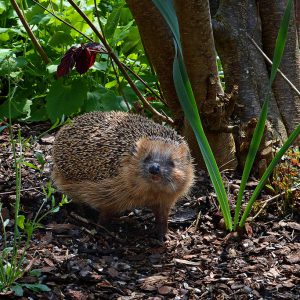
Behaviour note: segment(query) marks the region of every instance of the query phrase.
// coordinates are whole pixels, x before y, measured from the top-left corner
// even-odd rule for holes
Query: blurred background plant
[[[36,51],[9,0],[1,1],[0,14],[1,33],[0,41],[0,118],[7,118],[8,114],[7,82],[9,77],[13,86],[18,86],[12,102],[11,118],[31,122],[42,121],[50,119],[53,123],[63,115],[68,116],[82,112],[97,110],[127,110],[133,107],[138,98],[122,75],[105,54],[98,56],[97,60],[90,70],[84,77],[74,71],[68,76],[56,81],[55,74],[61,59],[70,47],[88,42],[86,38],[79,33],[60,21],[33,1],[20,1],[20,7],[32,31],[47,54],[50,62],[47,66]],[[157,80],[148,62],[142,46],[138,31],[129,9],[123,1],[101,1],[96,5],[92,0],[79,3],[81,10],[94,22],[105,37],[121,62],[123,62],[144,80],[158,93]],[[50,2],[46,1],[39,1],[50,11],[90,37],[96,37],[90,28],[68,2],[55,0]],[[165,105],[140,82],[134,76],[130,75],[139,89],[157,110],[168,112]]]
[[[277,204],[278,210],[282,215],[284,215],[290,212],[300,213],[300,192],[299,188],[300,184],[300,154],[299,147],[293,147],[295,148],[290,148],[282,158],[281,162],[276,166],[270,179],[270,184],[266,185],[266,186],[273,195],[280,195],[277,200]]]

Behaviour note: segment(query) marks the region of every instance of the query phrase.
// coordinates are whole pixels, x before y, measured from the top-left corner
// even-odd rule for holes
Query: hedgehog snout
[[[153,162],[153,163],[149,165],[148,170],[150,174],[155,175],[159,175],[161,171],[161,167],[159,163]]]

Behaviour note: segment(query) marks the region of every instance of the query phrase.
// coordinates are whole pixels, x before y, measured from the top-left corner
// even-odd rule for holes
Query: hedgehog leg
[[[168,230],[168,219],[170,208],[170,206],[161,205],[157,205],[152,207],[151,208],[154,214],[155,218],[156,231],[158,239],[161,241],[163,241]]]
[[[99,211],[99,217],[98,224],[105,225],[109,224],[113,220],[116,215],[116,213],[109,209],[100,208]]]

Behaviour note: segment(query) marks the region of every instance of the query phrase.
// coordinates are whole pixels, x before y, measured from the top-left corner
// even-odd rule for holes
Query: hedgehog
[[[53,159],[54,163],[52,177],[57,188],[70,197],[76,202],[83,203],[99,211],[101,220],[108,220],[115,215],[130,209],[147,207],[153,211],[155,218],[155,226],[158,238],[163,241],[168,229],[168,218],[170,210],[177,200],[187,195],[194,181],[194,167],[189,148],[183,137],[176,133],[174,129],[157,123],[150,119],[136,114],[121,112],[90,112],[73,119],[70,124],[64,125],[59,131],[56,136],[53,148]]]

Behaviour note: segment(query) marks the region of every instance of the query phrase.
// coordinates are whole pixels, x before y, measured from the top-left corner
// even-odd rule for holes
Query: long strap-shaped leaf
[[[273,63],[269,83],[269,91],[264,101],[261,113],[256,126],[251,142],[248,154],[246,160],[242,176],[240,188],[238,195],[237,200],[234,218],[234,230],[236,230],[237,225],[239,221],[240,210],[244,191],[258,150],[260,145],[264,130],[264,128],[267,117],[270,95],[271,87],[276,75],[284,51],[285,43],[287,35],[290,16],[292,5],[292,0],[288,0],[288,1],[283,17],[281,21],[280,28],[276,41],[275,49],[273,57]]]
[[[173,34],[173,36],[175,39],[177,45],[180,49],[180,53],[181,52],[181,46],[179,28],[178,22],[177,18],[176,13],[173,7],[173,1],[171,0],[153,0],[153,2],[158,9],[168,25]]]
[[[274,168],[282,157],[289,147],[300,133],[300,124],[299,124],[289,137],[287,140],[277,153],[263,174],[249,201],[247,205],[240,221],[239,226],[242,227],[244,226],[247,218],[251,210],[251,208],[254,202],[264,186],[267,180]]]
[[[228,230],[232,230],[232,221],[227,197],[223,182],[213,154],[206,137],[200,119],[198,110],[191,86],[183,60],[177,18],[173,7],[171,1],[152,0],[154,3],[161,12],[174,36],[176,53],[173,65],[173,75],[176,91],[180,102],[186,117],[190,124],[194,132],[213,185],[224,217],[225,225]]]
[[[225,225],[228,230],[232,230],[232,221],[227,196],[219,170],[213,154],[203,129],[196,104],[192,90],[183,61],[182,57],[177,51],[173,65],[173,74],[176,91],[185,114],[193,130],[200,148],[203,158],[211,179],[213,185],[224,217]]]

